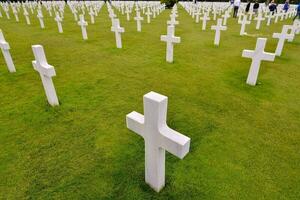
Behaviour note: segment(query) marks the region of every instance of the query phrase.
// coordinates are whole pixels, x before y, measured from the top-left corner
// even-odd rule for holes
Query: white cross
[[[15,17],[16,22],[19,22],[18,12],[15,7],[12,7],[13,11],[13,13]]]
[[[256,26],[256,30],[259,30],[260,29],[261,21],[264,21],[266,19],[262,16],[261,12],[259,12],[257,17],[255,19],[257,22]]]
[[[32,61],[33,67],[37,72],[39,72],[43,85],[47,98],[48,101],[51,106],[55,106],[60,104],[59,103],[56,93],[54,85],[51,77],[56,76],[56,75],[54,67],[48,64],[46,58],[43,47],[40,45],[33,45],[32,48],[35,59],[36,60]]]
[[[195,14],[196,17],[195,22],[198,23],[199,23],[199,18],[201,14],[200,11],[200,10],[199,8]]]
[[[144,18],[140,16],[140,12],[138,11],[137,10],[136,15],[138,16],[134,17],[134,19],[137,23],[137,31],[140,32],[141,32],[141,22],[143,19]]]
[[[80,21],[79,19],[78,25],[81,26],[82,36],[84,40],[87,40],[88,38],[87,33],[86,26],[88,26],[88,24],[84,19],[84,15],[80,14],[82,15],[79,15]]]
[[[125,32],[124,28],[120,27],[120,24],[119,19],[113,19],[113,26],[111,27],[111,31],[114,32],[115,32],[115,34],[116,44],[117,48],[122,48],[122,44],[121,33],[124,33]]]
[[[246,24],[250,24],[251,22],[252,21],[247,21],[247,15],[243,15],[243,20],[238,22],[240,25],[241,23],[240,35],[244,35],[247,34],[245,31]]]
[[[9,72],[14,73],[12,72],[16,72],[16,71],[11,55],[9,49],[10,51],[10,45],[6,41],[3,34],[1,28],[0,30],[0,47],[5,60],[8,68]]]
[[[248,76],[246,83],[250,85],[255,86],[256,84],[260,66],[262,60],[263,61],[274,61],[275,59],[275,54],[271,53],[268,53],[264,51],[266,45],[267,39],[265,38],[258,38],[257,41],[256,45],[256,49],[254,51],[252,50],[244,50],[242,54],[242,57],[251,58],[252,60],[251,66],[249,71]]]
[[[204,16],[200,18],[202,21],[202,30],[206,30],[206,21],[210,20],[210,18],[209,18],[207,13],[204,13]]]
[[[294,35],[292,34],[288,34],[288,30],[290,29],[290,26],[286,25],[284,25],[282,29],[282,32],[280,33],[273,33],[273,36],[271,37],[279,39],[276,49],[275,53],[278,57],[279,56],[282,54],[283,47],[285,42],[285,40],[289,39],[293,39],[294,37]]]
[[[181,159],[183,159],[189,151],[190,143],[190,138],[183,135],[168,127],[166,123],[167,113],[167,97],[154,92],[150,92],[144,96],[144,116],[141,114],[136,112],[132,112],[126,116],[127,129],[128,128],[144,138],[145,146],[145,179],[146,183],[150,185],[158,193],[165,185],[165,150],[166,150]]]
[[[180,22],[176,21],[176,17],[173,15],[172,15],[170,20],[168,21],[167,22],[168,25],[173,26],[180,24],[178,23]]]
[[[230,16],[231,15],[227,12],[229,11],[225,11],[224,15],[221,16],[224,18],[223,25],[226,26],[227,22],[227,20]]]
[[[151,16],[152,14],[148,6],[147,8],[147,12],[145,13],[147,16],[147,23],[150,23],[151,21]]]
[[[28,25],[32,24],[30,22],[29,14],[24,6],[23,10],[24,8],[24,14],[26,21],[27,25]]]
[[[130,19],[130,11],[127,5],[125,11],[127,17],[127,21],[131,20]]]
[[[39,20],[41,28],[44,29],[45,28],[43,19],[43,15],[41,10],[38,10],[38,12],[37,16]]]
[[[221,18],[217,20],[217,25],[211,27],[211,30],[215,30],[216,32],[215,34],[214,45],[219,46],[220,41],[220,37],[221,31],[223,31],[227,30],[227,27],[226,26],[222,26],[222,18]]]
[[[267,17],[267,26],[270,26],[271,22],[271,19],[275,17],[271,14],[273,13],[269,13],[269,15]]]
[[[56,15],[55,20],[57,23],[59,33],[63,33],[63,32],[62,23],[61,25],[62,20],[61,17],[60,17],[58,12],[56,12]]]
[[[163,41],[167,43],[166,50],[166,61],[169,62],[173,62],[173,53],[174,43],[180,43],[182,38],[174,36],[175,32],[175,26],[168,26],[167,31],[167,35],[162,35],[161,37],[161,41]]]
[[[94,16],[95,14],[92,8],[91,8],[89,13],[91,20],[91,24],[94,24],[95,23]]]

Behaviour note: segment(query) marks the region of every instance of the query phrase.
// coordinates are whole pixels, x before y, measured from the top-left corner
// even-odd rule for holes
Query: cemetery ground
[[[164,11],[147,25],[145,15],[141,33],[136,32],[136,24],[131,14],[131,21],[126,21],[126,16],[117,13],[126,32],[122,35],[123,49],[115,48],[115,35],[110,30],[111,24],[106,7],[102,8],[93,25],[86,14],[88,41],[83,41],[80,28],[75,21],[69,9],[66,9],[63,25],[64,33],[59,35],[56,22],[45,12],[45,30],[41,29],[37,18],[31,14],[31,26],[26,25],[24,17],[20,15],[20,22],[16,23],[11,12],[11,21],[4,17],[0,19],[0,27],[11,47],[11,52],[17,71],[12,74],[8,72],[3,57],[0,61],[0,199],[273,199],[300,199],[300,121],[300,58],[299,54],[300,44],[299,36],[291,43],[286,42],[282,57],[276,57],[275,62],[262,62],[257,86],[253,87],[245,84],[251,60],[241,57],[242,50],[255,48],[257,36],[268,38],[266,52],[275,52],[277,40],[272,39],[272,32],[281,32],[282,27],[286,22],[261,27],[260,31],[255,31],[255,22],[247,26],[246,31],[250,36],[239,36],[240,27],[232,17],[228,22],[228,30],[221,33],[220,48],[213,45],[215,31],[210,31],[210,26],[217,23],[212,20],[208,22],[206,31],[201,31],[201,22],[197,25],[183,8],[179,6],[179,23],[175,35],[181,37],[182,42],[174,46],[174,64],[165,62],[165,43],[160,41],[160,35],[166,34],[170,10]],[[182,160],[166,153],[166,186],[159,194],[152,190],[144,181],[144,142],[142,138],[126,128],[125,116],[133,110],[143,113],[143,95],[150,91],[154,91],[169,97],[168,116],[168,123],[170,127],[191,138],[191,152]],[[60,102],[60,106],[52,108],[47,102],[39,75],[33,68],[31,62],[34,58],[30,47],[36,43],[44,46],[48,63],[54,66],[57,74],[53,79]]]

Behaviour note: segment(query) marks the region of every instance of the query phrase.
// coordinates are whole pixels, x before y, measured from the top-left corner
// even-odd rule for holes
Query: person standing
[[[297,13],[293,20],[294,21],[298,16],[300,20],[300,1],[297,8]]]
[[[285,3],[283,8],[284,12],[287,12],[289,8],[289,0],[287,0]]]
[[[253,6],[253,10],[256,15],[258,12],[259,6],[260,6],[257,0],[256,0]]]
[[[251,1],[249,0],[247,4],[246,9],[245,8],[246,13],[248,13],[250,9],[251,3]]]
[[[274,0],[272,0],[270,4],[269,5],[269,9],[272,14],[273,16],[275,12],[276,14],[277,10],[277,6]]]
[[[237,15],[241,2],[240,0],[234,0],[234,10],[233,17],[236,18],[237,16]]]

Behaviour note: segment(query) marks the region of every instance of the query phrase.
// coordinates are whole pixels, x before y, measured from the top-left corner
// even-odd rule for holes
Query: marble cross
[[[122,48],[122,44],[121,33],[124,33],[125,32],[124,28],[120,27],[120,24],[119,19],[115,19],[117,18],[113,19],[113,26],[111,27],[111,31],[114,32],[115,32],[115,36],[116,44],[117,48]]]
[[[14,7],[12,7],[13,13],[15,17],[16,22],[19,22],[18,12],[16,8]]]
[[[210,19],[207,14],[206,12],[205,12],[203,17],[199,18],[202,20],[202,30],[206,30],[206,23],[209,19],[210,21]]]
[[[36,60],[32,61],[33,67],[37,72],[39,72],[42,82],[47,98],[48,101],[51,106],[55,106],[60,104],[57,97],[56,92],[52,79],[53,76],[56,76],[56,73],[54,67],[48,64],[46,58],[43,47],[40,45],[33,45],[32,48],[35,59]]]
[[[88,24],[84,19],[84,15],[80,14],[82,15],[79,15],[79,19],[80,19],[78,23],[79,26],[81,26],[82,36],[84,40],[87,40],[88,39],[86,27],[88,26]]]
[[[256,30],[259,30],[260,28],[261,22],[265,20],[266,19],[262,16],[261,12],[259,12],[257,17],[254,19],[257,21],[256,26]]]
[[[293,39],[294,37],[294,35],[292,34],[288,34],[288,32],[290,28],[290,26],[288,25],[284,25],[282,29],[282,32],[280,33],[273,33],[273,36],[272,37],[277,39],[279,40],[277,44],[276,50],[275,52],[276,56],[281,56],[283,48],[285,41],[285,40],[289,39]]]
[[[227,20],[230,16],[231,15],[227,12],[229,11],[225,11],[224,15],[221,16],[224,18],[223,25],[226,26],[227,22]]]
[[[144,115],[136,112],[132,112],[126,116],[127,129],[128,128],[144,138],[145,146],[145,180],[147,184],[157,192],[159,192],[165,185],[165,151],[167,151],[181,159],[185,157],[189,151],[190,143],[190,138],[168,127],[166,122],[167,116],[167,103],[168,99],[167,97],[154,92],[151,92],[143,96],[144,106]]]
[[[237,23],[241,24],[240,35],[244,35],[248,33],[245,32],[245,29],[246,25],[251,23],[252,22],[247,20],[247,15],[243,15],[243,19]]]
[[[61,17],[60,17],[58,12],[56,12],[56,16],[54,20],[57,22],[58,29],[59,33],[63,33],[63,32],[62,23],[61,25],[62,20]]]
[[[30,22],[29,14],[26,8],[24,6],[23,10],[24,8],[24,13],[23,13],[25,17],[27,25],[28,25],[32,24]]]
[[[6,41],[3,34],[1,28],[0,30],[0,47],[6,63],[8,68],[9,72],[14,73],[12,72],[16,72],[16,71],[11,55],[9,49],[10,51],[10,45]]]
[[[147,17],[147,23],[150,23],[151,21],[151,16],[152,14],[148,6],[146,13],[145,13]]]
[[[215,34],[214,45],[219,46],[220,41],[220,37],[221,31],[223,31],[227,30],[227,27],[226,26],[222,26],[222,18],[221,18],[217,20],[217,25],[212,26],[211,29],[211,30],[215,30]]]
[[[261,63],[261,61],[274,61],[275,59],[275,54],[271,53],[268,53],[264,51],[266,45],[267,39],[265,38],[258,38],[257,41],[256,45],[256,49],[254,51],[252,50],[244,50],[242,54],[242,57],[249,58],[253,59],[252,60],[251,66],[249,71],[248,76],[246,83],[250,85],[255,86],[257,81],[259,71]]]
[[[171,63],[172,61],[173,63],[173,52],[174,44],[176,43],[180,43],[182,38],[174,36],[175,32],[175,26],[168,26],[167,31],[167,35],[162,35],[161,37],[161,41],[163,41],[167,43],[166,50],[166,61]]]
[[[171,26],[174,26],[179,24],[179,21],[176,21],[176,19],[175,15],[172,15],[169,21],[167,21],[167,24]]]
[[[143,21],[143,17],[140,16],[140,12],[138,10],[136,13],[136,17],[134,17],[134,19],[137,23],[137,31],[140,32],[141,32],[141,21]]]
[[[94,16],[95,14],[93,10],[94,9],[90,9],[89,16],[90,14],[91,24],[94,24],[95,22]]]
[[[37,18],[39,19],[41,29],[44,29],[45,27],[43,19],[44,18],[41,10],[38,10]]]

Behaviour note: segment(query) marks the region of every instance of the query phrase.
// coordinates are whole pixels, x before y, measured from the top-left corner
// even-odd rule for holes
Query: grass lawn
[[[239,36],[240,25],[232,17],[228,22],[228,31],[221,32],[221,47],[213,47],[214,32],[208,29],[217,22],[208,21],[206,32],[201,30],[201,23],[196,24],[184,9],[179,5],[179,24],[176,28],[176,35],[181,37],[182,42],[174,47],[174,64],[165,63],[165,43],[160,41],[160,35],[166,34],[166,22],[169,18],[170,10],[166,10],[149,24],[144,20],[141,33],[136,32],[136,22],[132,20],[128,22],[125,15],[119,14],[121,25],[126,31],[122,35],[123,49],[116,49],[114,33],[110,31],[111,24],[106,7],[102,8],[95,24],[87,27],[89,41],[83,41],[80,28],[74,20],[69,8],[66,9],[63,25],[64,33],[59,35],[56,22],[44,11],[46,29],[41,31],[36,14],[31,16],[31,26],[26,25],[24,16],[20,14],[20,23],[15,22],[13,14],[8,21],[4,15],[0,20],[0,27],[10,45],[17,72],[12,74],[8,72],[3,57],[0,57],[0,199],[252,199],[300,199],[300,78],[300,35],[291,43],[286,43],[282,57],[276,57],[275,62],[263,62],[256,88],[245,84],[251,60],[241,57],[242,49],[255,49],[256,36]],[[182,161],[167,152],[166,159],[166,187],[158,194],[144,183],[144,142],[142,138],[126,128],[125,115],[134,110],[143,113],[142,95],[150,91],[154,91],[169,97],[168,120],[169,126],[191,138],[191,151]],[[54,66],[57,74],[53,79],[61,105],[53,108],[48,105],[39,75],[33,68],[31,62],[34,58],[30,47],[36,43],[44,46],[48,63]],[[280,32],[283,24],[292,24],[291,19],[268,27],[264,23],[260,31],[255,31],[255,22],[245,28],[249,34],[268,38],[266,51],[274,52],[278,40],[271,38],[273,32]],[[91,19],[86,14],[86,20]]]

